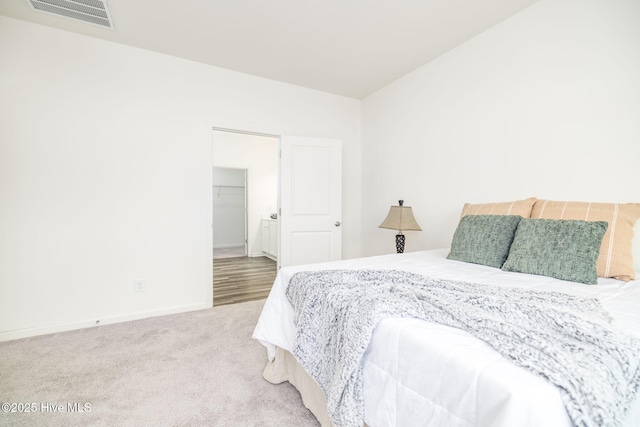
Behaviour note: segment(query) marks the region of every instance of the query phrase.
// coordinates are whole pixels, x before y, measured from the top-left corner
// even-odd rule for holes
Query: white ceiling
[[[25,0],[0,0],[0,14],[106,40],[146,49],[228,69],[358,99],[366,96],[536,2],[537,0],[252,0],[108,0],[116,27],[116,31],[30,9]]]

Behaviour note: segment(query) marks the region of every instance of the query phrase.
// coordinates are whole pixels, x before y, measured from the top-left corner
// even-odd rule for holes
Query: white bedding
[[[543,379],[509,362],[484,342],[460,330],[415,319],[386,319],[378,325],[364,359],[365,422],[370,426],[449,426],[456,427],[571,426],[557,389]],[[298,271],[365,268],[405,270],[433,277],[504,286],[514,286],[542,290],[550,290],[599,298],[621,328],[640,336],[640,280],[628,282],[600,278],[597,285],[593,286],[557,280],[548,277],[505,272],[494,268],[445,259],[448,249],[397,254],[286,268],[280,270],[255,330],[253,336],[267,347],[269,358],[274,358],[276,346],[291,352],[295,335],[292,309],[285,295],[285,289],[292,275]],[[640,427],[640,395],[624,426]]]

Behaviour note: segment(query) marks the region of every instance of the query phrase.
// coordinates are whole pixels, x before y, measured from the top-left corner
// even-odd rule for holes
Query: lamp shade
[[[391,207],[387,216],[383,222],[379,227],[380,228],[392,229],[402,231],[409,230],[422,231],[415,219],[410,206],[403,206],[403,201],[399,200],[399,206],[391,206]]]

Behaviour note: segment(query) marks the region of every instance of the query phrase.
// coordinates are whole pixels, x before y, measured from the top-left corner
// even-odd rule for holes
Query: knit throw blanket
[[[487,342],[508,360],[545,378],[559,388],[566,410],[576,427],[619,426],[637,395],[640,385],[640,340],[613,328],[609,317],[597,299],[590,299],[559,293],[508,288],[434,279],[407,272],[390,270],[333,270],[327,271],[298,273],[293,276],[285,293],[294,309],[297,333],[292,353],[324,391],[332,421],[337,427],[363,426],[364,406],[362,391],[362,359],[377,324],[384,318],[417,318],[462,329]]]

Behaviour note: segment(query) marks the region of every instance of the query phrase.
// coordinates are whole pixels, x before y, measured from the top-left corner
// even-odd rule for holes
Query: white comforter
[[[378,325],[364,359],[365,422],[370,426],[505,427],[570,427],[571,423],[565,411],[558,391],[553,385],[508,361],[484,342],[461,330],[413,319],[386,319]],[[622,282],[611,279],[599,279],[598,285],[584,285],[541,276],[504,272],[499,269],[445,259],[449,250],[443,249],[285,268],[280,270],[255,330],[253,336],[266,346],[270,359],[274,356],[276,346],[291,352],[295,333],[292,309],[285,296],[285,289],[292,275],[299,271],[330,269],[354,269],[365,268],[406,270],[429,276],[470,282],[558,291],[600,298],[620,327],[640,336],[640,281]],[[640,427],[640,395],[624,426]]]

